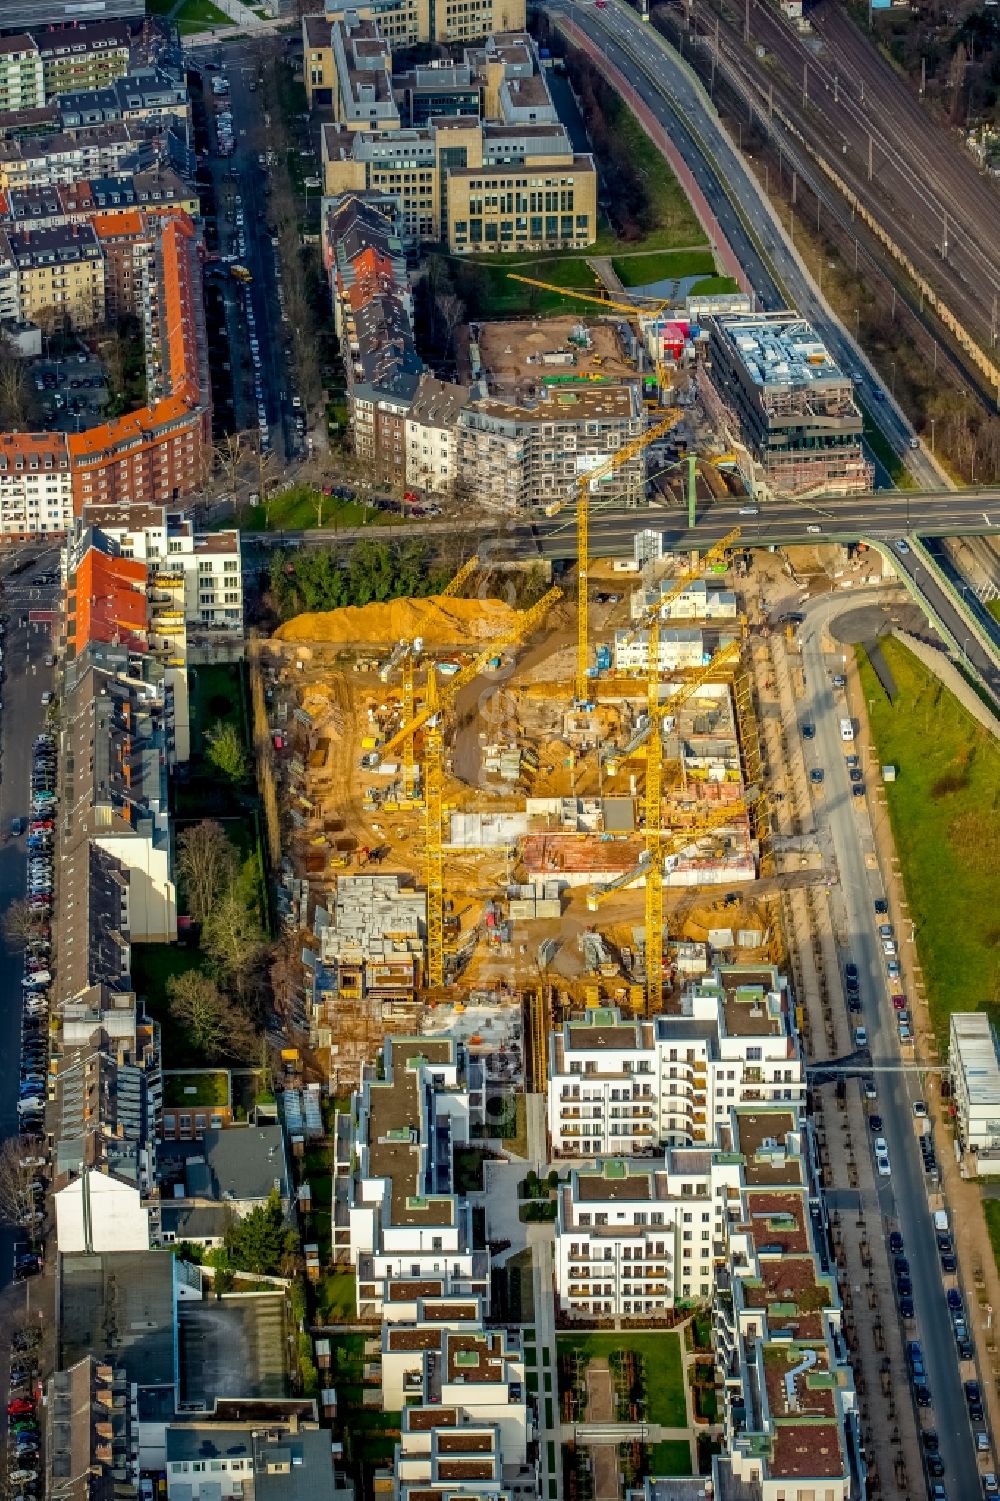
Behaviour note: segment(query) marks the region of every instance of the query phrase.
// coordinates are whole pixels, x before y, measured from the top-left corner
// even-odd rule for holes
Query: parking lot
[[[36,406],[46,428],[55,431],[76,431],[100,421],[109,400],[107,374],[101,362],[90,354],[82,351],[63,358],[36,360],[30,368]]]

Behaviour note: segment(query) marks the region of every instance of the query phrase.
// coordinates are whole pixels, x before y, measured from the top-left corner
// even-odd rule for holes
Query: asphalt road
[[[822,766],[825,776],[817,807],[817,825],[827,824],[838,869],[838,892],[844,907],[847,942],[841,956],[858,964],[866,1027],[878,1090],[878,1102],[870,1107],[882,1116],[892,1169],[890,1179],[877,1178],[883,1217],[900,1228],[911,1269],[917,1324],[934,1403],[929,1417],[940,1436],[948,1496],[966,1501],[982,1495],[950,1317],[947,1309],[921,1159],[915,1136],[912,1103],[921,1096],[916,1076],[899,1070],[901,1058],[877,926],[873,900],[884,894],[877,869],[868,869],[864,851],[873,849],[867,799],[855,799],[851,794],[845,756],[852,748],[842,741],[838,722],[852,711],[832,685],[832,674],[842,671],[842,655],[823,653],[823,627],[832,617],[855,606],[851,600],[825,598],[804,607],[807,619],[800,632],[807,698],[802,707],[802,720],[813,720],[816,737],[806,748],[807,767]],[[884,1233],[887,1227],[872,1224],[870,1234]],[[920,1486],[920,1477],[910,1476],[915,1495]],[[902,950],[907,935],[897,934]]]
[[[1000,534],[1000,488],[961,491],[885,492],[869,496],[768,502],[754,516],[741,501],[704,503],[699,509],[694,530],[688,528],[686,508],[653,506],[614,510],[592,507],[590,526],[591,552],[593,557],[631,556],[635,531],[647,527],[663,532],[665,547],[681,549],[704,548],[740,527],[745,542],[752,546],[835,540],[845,542],[867,538],[891,541],[903,535],[945,536]],[[244,535],[243,544],[248,560],[253,550],[312,545],[350,544],[366,537],[433,537],[462,531],[496,556],[542,556],[553,559],[576,560],[574,508],[568,507],[557,517],[532,521],[504,517],[407,522],[403,527],[320,529]]]
[[[33,574],[54,567],[59,557],[55,548],[44,554],[35,547],[27,555],[44,557],[44,561],[12,579],[5,576],[0,583],[0,609],[8,617],[3,642],[4,675],[0,719],[0,913],[25,895],[26,855],[24,839],[12,840],[9,834],[11,818],[25,815],[28,809],[32,744],[44,721],[40,694],[51,685],[51,674],[43,662],[52,649],[47,626],[22,627],[19,620],[32,608],[48,608],[54,590],[43,593],[29,584]],[[0,990],[5,1002],[0,1008],[0,1140],[17,1133],[20,1043],[22,955],[8,951],[0,933]],[[14,1233],[8,1226],[0,1226],[0,1291],[11,1286]],[[4,563],[3,573],[8,575],[13,556]],[[20,1298],[20,1291],[8,1295]]]
[[[910,581],[950,633],[965,663],[996,698],[1000,698],[1000,668],[997,664],[996,647],[989,651],[983,641],[990,640],[980,623],[971,624],[959,608],[959,602],[953,589],[943,582],[938,574],[929,570],[924,560],[911,549],[905,554],[900,554],[897,547],[895,551],[896,566]],[[991,621],[990,637],[995,629]]]
[[[234,195],[240,195],[246,249],[241,261],[254,276],[248,292],[255,316],[255,332],[260,344],[261,380],[271,443],[276,454],[290,459],[295,451],[288,368],[284,349],[275,270],[275,256],[267,223],[266,173],[257,158],[269,148],[257,77],[257,44],[250,39],[240,39],[198,50],[196,60],[203,68],[206,61],[220,61],[229,83],[228,105],[233,117],[234,153],[226,159],[216,154],[214,128],[209,126],[213,147],[209,166],[215,186],[221,253],[237,253],[237,230],[233,222]],[[258,424],[242,286],[231,280],[223,284],[233,365],[235,411],[238,427],[256,432]],[[204,69],[206,109],[214,114],[211,79],[219,73]]]
[[[930,488],[941,484],[941,475],[928,453],[909,447],[916,434],[902,412],[885,392],[873,368],[818,292],[762,194],[744,158],[730,140],[708,99],[671,47],[633,11],[612,1],[603,9],[595,9],[591,0],[548,0],[550,9],[567,13],[580,28],[599,42],[611,62],[622,71],[669,131],[700,185],[723,231],[742,264],[763,309],[790,305],[810,321],[843,371],[863,373],[869,397],[878,391],[883,399],[877,401],[877,422],[896,453],[904,458],[917,483]],[[677,132],[678,115],[686,128]],[[707,147],[713,159],[707,160],[703,148]],[[875,482],[886,483],[884,473]]]

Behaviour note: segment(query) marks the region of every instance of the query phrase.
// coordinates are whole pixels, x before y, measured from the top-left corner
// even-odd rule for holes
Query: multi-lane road
[[[686,508],[651,505],[634,509],[592,508],[590,526],[592,556],[631,555],[636,530],[646,527],[662,532],[667,549],[704,549],[739,527],[746,542],[754,546],[828,541],[891,540],[911,535],[948,536],[1000,534],[1000,488],[962,491],[889,492],[855,497],[834,497],[813,501],[774,501],[755,508],[748,500],[714,501],[699,507],[695,528],[689,528]],[[500,556],[538,556],[558,560],[575,560],[576,542],[573,507],[568,505],[557,517],[534,521],[496,516],[406,523],[405,536],[433,538],[463,532]],[[246,535],[245,550],[314,545],[350,544],[373,535],[373,527]],[[394,529],[379,527],[377,534],[392,536]]]
[[[598,9],[591,0],[547,0],[550,11],[565,16],[600,48],[603,54],[636,91],[669,134],[693,174],[734,253],[743,266],[761,308],[793,307],[811,322],[844,372],[862,374],[861,390],[877,411],[878,425],[919,484],[928,488],[941,486],[942,475],[928,452],[910,447],[915,435],[906,417],[883,388],[876,372],[822,297],[769,204],[764,199],[746,161],[730,139],[705,91],[670,46],[629,8],[615,0]],[[886,483],[886,476],[876,469],[876,482]]]
[[[915,1076],[900,1071],[900,1051],[877,926],[874,899],[885,895],[878,872],[866,859],[873,849],[868,800],[853,797],[847,769],[839,719],[850,710],[832,688],[832,674],[841,671],[841,657],[830,653],[829,622],[854,604],[828,596],[806,606],[800,634],[806,694],[801,715],[816,726],[808,761],[826,773],[817,808],[817,823],[827,823],[839,872],[835,894],[848,940],[843,960],[851,959],[858,965],[866,1031],[878,1090],[878,1101],[870,1107],[881,1116],[891,1159],[891,1177],[877,1179],[884,1225],[869,1225],[870,1234],[885,1233],[889,1222],[898,1222],[910,1265],[917,1323],[933,1398],[933,1424],[939,1433],[946,1470],[947,1495],[959,1501],[982,1496],[954,1337],[946,1303],[923,1169],[914,1129],[913,1102],[921,1095]]]

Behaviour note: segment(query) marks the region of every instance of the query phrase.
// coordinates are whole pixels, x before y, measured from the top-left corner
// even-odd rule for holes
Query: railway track
[[[748,47],[735,12],[705,5],[691,13],[690,25],[717,56],[718,68],[752,94],[760,117],[778,116],[817,158],[837,174],[894,239],[982,351],[991,357],[997,328],[997,296],[1000,291],[1000,196],[980,174],[962,146],[936,125],[898,77],[844,17],[823,6],[816,13],[820,47],[810,46],[762,5],[751,4]]]

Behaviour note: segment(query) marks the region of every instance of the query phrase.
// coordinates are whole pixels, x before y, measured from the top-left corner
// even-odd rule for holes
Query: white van
[[[853,723],[851,719],[843,717],[840,721],[840,728],[841,738],[843,742],[853,742],[855,736]]]

